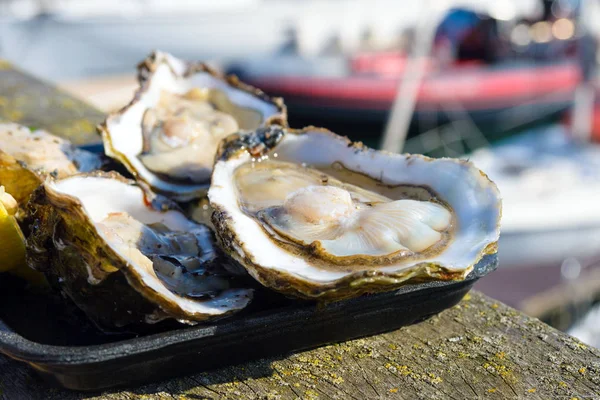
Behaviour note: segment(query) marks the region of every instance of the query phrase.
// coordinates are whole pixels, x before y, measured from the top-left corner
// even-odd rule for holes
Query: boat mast
[[[440,0],[430,0],[427,6],[421,7],[419,19],[416,26],[414,46],[406,64],[406,71],[399,81],[396,94],[385,129],[381,148],[386,151],[398,153],[402,151],[410,125],[418,94],[426,69],[427,56],[431,54],[436,31],[439,24],[447,10],[446,1]]]

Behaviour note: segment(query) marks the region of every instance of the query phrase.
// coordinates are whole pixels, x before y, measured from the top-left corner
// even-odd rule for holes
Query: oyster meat
[[[135,323],[154,322],[170,317],[183,321],[201,321],[226,315],[243,309],[252,297],[252,290],[237,287],[231,273],[223,267],[212,233],[206,226],[190,221],[168,200],[114,173],[99,173],[81,174],[62,179],[47,181],[34,192],[28,204],[30,233],[27,238],[28,262],[31,267],[44,273],[52,283],[65,293],[101,327],[107,328]]]
[[[155,191],[164,193],[180,200],[188,200],[200,196],[207,189],[218,143],[225,137],[240,130],[253,130],[273,123],[286,124],[286,111],[281,99],[271,99],[259,90],[239,82],[236,78],[221,76],[204,64],[185,62],[165,53],[155,52],[139,66],[140,89],[127,107],[109,116],[102,128],[106,154],[118,160],[125,165],[134,176],[150,185]]]
[[[219,239],[230,255],[239,262],[264,285],[290,295],[304,298],[339,299],[366,293],[393,289],[411,280],[440,279],[463,279],[484,255],[496,252],[501,211],[501,200],[496,186],[480,171],[467,161],[448,159],[432,159],[422,156],[393,154],[372,150],[322,129],[310,127],[297,132],[272,126],[249,133],[233,135],[220,146],[208,198],[214,210],[213,221]]]
[[[41,130],[32,131],[27,127],[12,123],[2,123],[0,127],[0,185],[5,186],[7,191],[21,204],[26,201],[30,194],[47,176],[64,177],[80,172],[90,172],[99,168],[102,164],[100,158],[95,154],[76,148],[68,141]]]

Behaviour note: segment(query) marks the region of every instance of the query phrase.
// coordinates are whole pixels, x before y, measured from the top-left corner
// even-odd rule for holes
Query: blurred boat
[[[456,62],[444,68],[431,60],[429,69],[422,82],[416,98],[415,119],[444,123],[458,110],[467,112],[475,122],[494,123],[505,116],[499,112],[513,108],[517,103],[537,115],[558,114],[572,104],[574,90],[580,81],[580,69],[575,61],[540,63],[508,62],[490,65],[479,62]],[[405,57],[400,54],[360,54],[349,61],[349,67],[340,62],[313,60],[308,61],[301,58],[276,57],[247,64],[243,67],[235,66],[229,69],[243,80],[264,90],[269,94],[284,97],[291,113],[306,116],[328,117],[332,119],[385,121],[396,96],[398,84],[404,72]],[[265,67],[268,66],[286,73],[275,74]],[[283,65],[294,65],[290,69]]]
[[[363,38],[362,45],[347,52],[340,37],[332,36],[319,52],[305,53],[301,32],[290,31],[289,43],[271,56],[243,60],[230,64],[228,71],[271,94],[285,97],[291,116],[327,118],[331,120],[385,122],[397,96],[401,84],[416,82],[413,119],[438,124],[453,120],[457,112],[467,112],[474,122],[492,125],[505,119],[504,111],[518,106],[537,116],[557,116],[574,102],[573,94],[582,77],[576,50],[579,37],[569,13],[559,17],[541,15],[542,20],[526,18],[509,22],[491,17],[491,8],[483,6],[477,11],[472,4],[467,8],[448,8],[420,22],[416,21],[398,28],[397,43],[387,49],[373,48],[369,37]],[[423,54],[415,54],[416,49],[424,50]],[[418,71],[409,67],[418,63]]]

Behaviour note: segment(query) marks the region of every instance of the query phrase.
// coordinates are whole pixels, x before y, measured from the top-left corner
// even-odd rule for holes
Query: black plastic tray
[[[265,292],[259,295],[259,304],[247,312],[212,324],[189,327],[170,325],[160,327],[164,331],[133,337],[126,334],[120,336],[102,335],[88,327],[75,329],[46,298],[19,292],[18,286],[11,283],[0,287],[0,352],[31,365],[46,379],[73,390],[93,390],[144,383],[233,364],[252,359],[278,356],[327,344],[385,332],[423,320],[458,303],[476,281],[496,268],[498,259],[494,255],[484,257],[464,281],[432,282],[407,285],[397,290],[319,306],[313,303],[293,301]]]

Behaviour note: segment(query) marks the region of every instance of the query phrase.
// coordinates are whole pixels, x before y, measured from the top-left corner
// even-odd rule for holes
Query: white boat
[[[498,186],[503,198],[502,232],[499,245],[499,258],[501,267],[559,265],[564,260],[570,258],[583,260],[600,254],[600,145],[576,141],[567,128],[561,125],[540,128],[509,138],[500,144],[474,152],[468,158],[489,175]]]

